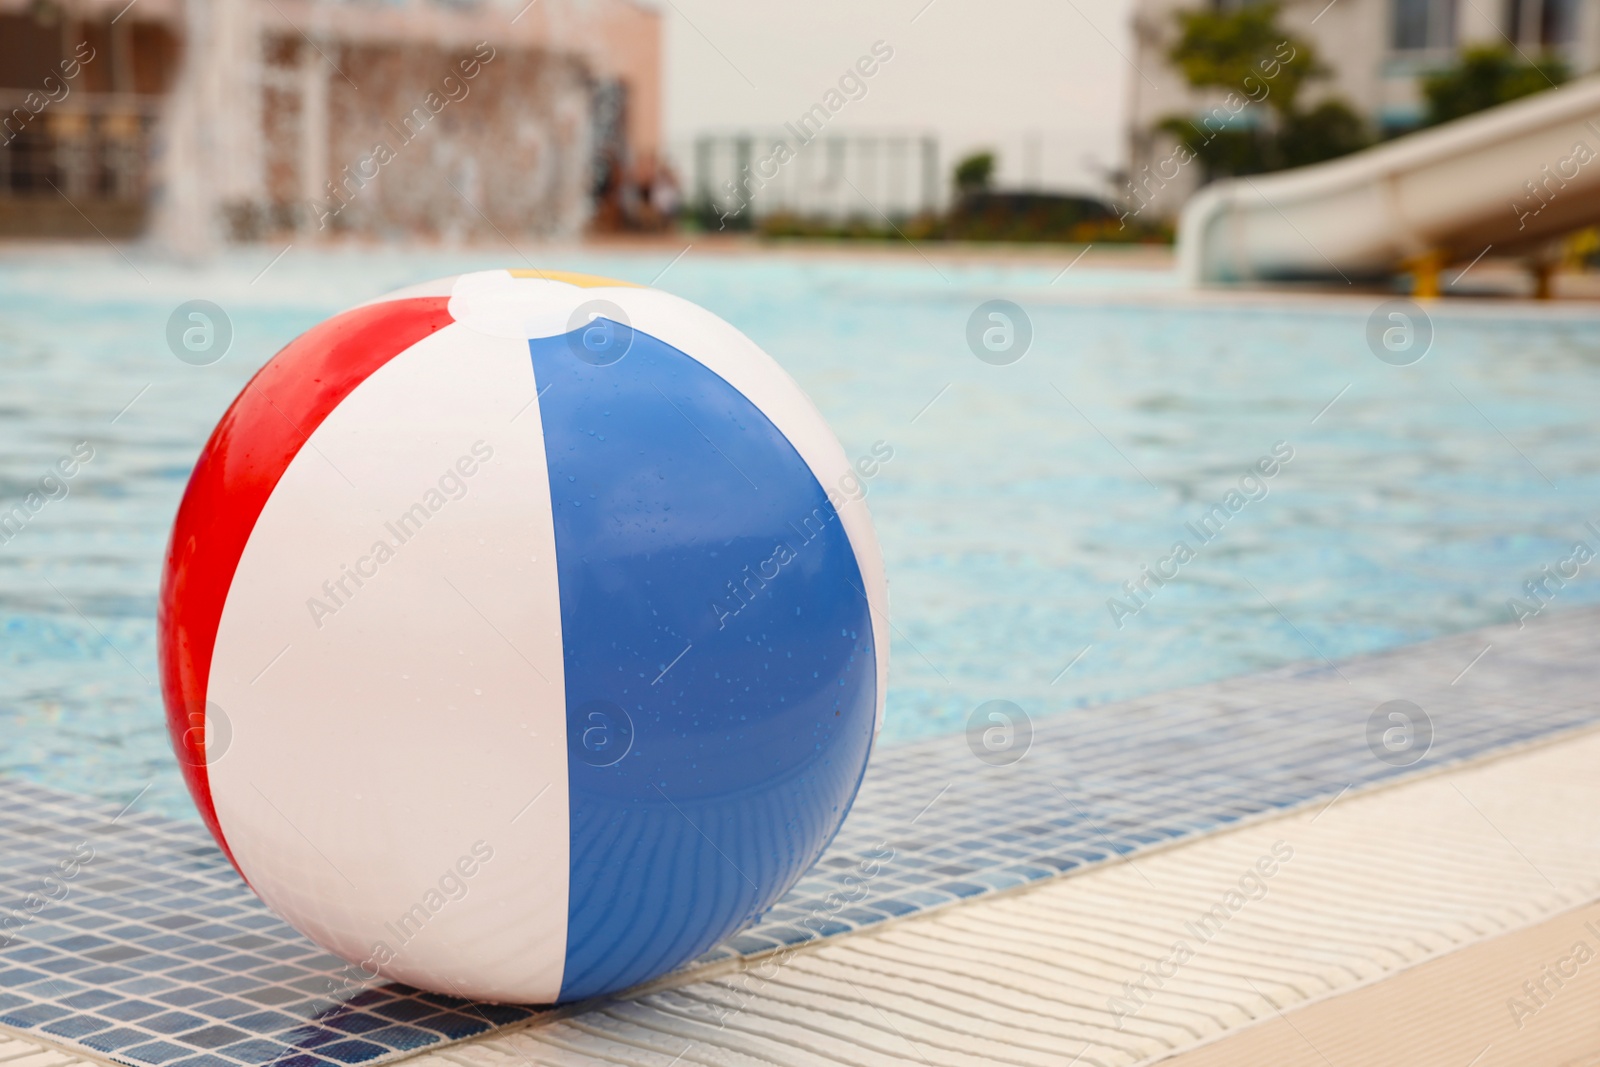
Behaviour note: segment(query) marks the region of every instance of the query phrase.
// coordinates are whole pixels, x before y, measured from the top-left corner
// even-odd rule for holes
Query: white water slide
[[[1491,246],[1499,253],[1534,252],[1553,237],[1600,221],[1600,76],[1594,76],[1336,160],[1285,172],[1217,182],[1204,188],[1184,208],[1179,227],[1178,253],[1181,275],[1190,286],[1240,281],[1372,277],[1407,269],[1418,272],[1419,289],[1429,288],[1442,265],[1472,260]]]

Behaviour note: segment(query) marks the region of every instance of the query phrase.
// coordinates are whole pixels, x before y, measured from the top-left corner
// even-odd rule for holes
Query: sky
[[[805,0],[802,4],[753,4],[743,0],[650,0],[662,12],[666,55],[664,122],[669,152],[687,170],[694,140],[701,133],[775,129],[806,111],[881,40],[893,53],[866,82],[866,94],[844,106],[830,124],[830,132],[933,132],[939,139],[940,167],[946,178],[954,161],[975,148],[992,148],[999,154],[999,185],[1103,192],[1101,172],[1122,162],[1129,65],[1120,53],[1129,54],[1129,0]]]

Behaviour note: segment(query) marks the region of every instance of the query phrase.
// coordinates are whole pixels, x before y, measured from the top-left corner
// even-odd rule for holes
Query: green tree
[[[996,163],[994,152],[982,151],[966,156],[955,165],[953,176],[957,190],[964,194],[984,191],[990,187]]]
[[[1264,136],[1260,130],[1248,127],[1205,131],[1200,130],[1188,118],[1172,116],[1163,120],[1156,128],[1169,134],[1199,160],[1208,177],[1255,174],[1278,169],[1271,138]]]
[[[1167,56],[1193,88],[1220,88],[1254,98],[1265,87],[1265,102],[1281,115],[1291,114],[1304,82],[1327,74],[1309,43],[1286,34],[1277,24],[1278,3],[1247,4],[1228,12],[1207,10],[1175,12],[1180,34]]]
[[[1168,116],[1156,127],[1171,135],[1200,161],[1208,176],[1251,174],[1324,161],[1366,147],[1371,139],[1364,121],[1350,106],[1337,98],[1325,100],[1306,111],[1299,104],[1305,85],[1330,73],[1309,42],[1286,33],[1278,23],[1279,4],[1267,2],[1242,5],[1230,11],[1204,10],[1175,12],[1179,33],[1167,56],[1191,87],[1226,90],[1238,110],[1236,120],[1221,126],[1211,120],[1197,121],[1186,115]]]
[[[1279,132],[1277,139],[1278,161],[1282,167],[1289,168],[1314,164],[1352,153],[1368,146],[1371,142],[1366,124],[1360,116],[1342,100],[1328,99],[1308,110],[1290,115]]]
[[[1534,61],[1525,60],[1511,49],[1497,46],[1481,46],[1466,50],[1454,65],[1426,77],[1421,88],[1427,104],[1423,125],[1430,126],[1449,121],[1554,87],[1570,79],[1570,70],[1559,57],[1546,56]]]

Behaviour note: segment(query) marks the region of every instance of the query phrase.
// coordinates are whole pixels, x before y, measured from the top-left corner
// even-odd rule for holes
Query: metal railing
[[[694,146],[694,200],[699,211],[728,228],[740,228],[778,212],[811,218],[850,219],[904,218],[935,210],[941,205],[937,140],[928,134],[823,134],[808,138],[787,130],[763,134],[745,133],[700,136]]]
[[[63,194],[72,199],[134,202],[143,200],[148,190],[152,140],[160,102],[155,98],[122,94],[73,93],[55,102],[35,93],[0,90],[0,198]]]

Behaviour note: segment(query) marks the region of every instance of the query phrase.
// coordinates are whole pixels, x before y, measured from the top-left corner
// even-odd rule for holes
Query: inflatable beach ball
[[[816,860],[841,823],[861,780],[884,701],[888,649],[885,572],[862,496],[860,474],[797,385],[749,339],[706,310],[664,292],[576,274],[492,270],[414,287],[339,314],[292,341],[253,378],[226,413],[201,454],[176,518],[160,596],[161,675],[172,737],[200,815],[243,878],[280,917],[364,973],[443,993],[507,1003],[569,1001],[631,986],[697,956],[765,911]]]

